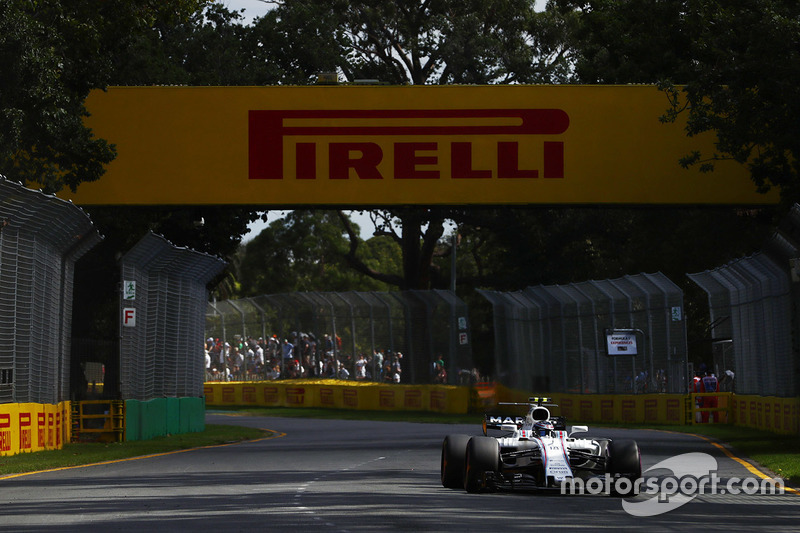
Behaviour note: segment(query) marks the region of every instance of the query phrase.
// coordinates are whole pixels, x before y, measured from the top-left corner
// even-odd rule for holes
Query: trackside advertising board
[[[638,355],[636,335],[632,332],[614,332],[614,333],[606,333],[607,355],[611,356],[622,355],[627,355],[634,356]]]
[[[721,161],[713,174],[680,168],[678,159],[697,149],[711,156],[715,136],[685,137],[683,124],[663,124],[658,120],[667,108],[666,96],[653,86],[401,86],[205,87],[115,87],[89,95],[87,126],[116,146],[119,155],[99,181],[81,185],[75,195],[63,194],[78,205],[260,204],[270,206],[313,205],[368,206],[410,204],[774,204],[778,195],[758,195],[743,166]]]
[[[470,388],[441,385],[386,385],[364,382],[352,382],[333,380],[294,380],[285,382],[206,382],[204,386],[205,404],[209,406],[222,405],[253,405],[277,407],[305,407],[368,410],[413,411],[428,411],[461,414],[469,412]]]
[[[70,410],[68,401],[55,404],[13,403],[0,405],[0,456],[8,456],[20,453],[59,449],[63,447],[64,442],[68,442],[70,438],[69,416]]]

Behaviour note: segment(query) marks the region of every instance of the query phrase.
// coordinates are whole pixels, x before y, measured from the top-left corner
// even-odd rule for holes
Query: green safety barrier
[[[187,398],[162,398],[145,401],[133,400],[126,400],[126,416],[125,441],[147,440],[160,436],[205,431],[205,403],[204,398],[185,397]]]

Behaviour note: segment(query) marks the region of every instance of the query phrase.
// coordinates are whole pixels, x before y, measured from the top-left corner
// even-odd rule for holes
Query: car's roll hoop
[[[548,407],[558,407],[558,404],[552,403],[552,398],[544,397],[529,397],[527,402],[498,402],[497,406],[521,406],[529,408],[526,416],[502,416],[485,414],[483,422],[483,434],[488,436],[488,430],[492,429],[509,432],[522,428],[525,423],[532,426],[536,422],[551,420],[555,423],[557,429],[561,430],[565,429],[563,422],[563,417],[552,417],[551,413]]]
[[[552,398],[542,397],[529,397],[527,402],[499,402],[498,405],[505,405],[524,406],[529,407],[529,415],[534,422],[549,420],[551,416],[550,410],[546,407],[558,407],[558,405],[551,402]]]

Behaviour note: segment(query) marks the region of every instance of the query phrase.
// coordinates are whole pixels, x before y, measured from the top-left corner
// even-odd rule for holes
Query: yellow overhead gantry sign
[[[777,193],[758,195],[743,165],[721,161],[713,174],[682,169],[677,160],[695,150],[711,155],[715,135],[686,138],[682,123],[663,124],[658,120],[668,106],[665,95],[653,86],[502,86],[318,86],[296,87],[116,87],[92,93],[86,103],[91,115],[86,121],[96,134],[116,145],[118,155],[98,182],[82,184],[75,195],[63,195],[80,205],[260,204],[273,206],[316,205],[376,206],[403,204],[762,204],[777,202]]]

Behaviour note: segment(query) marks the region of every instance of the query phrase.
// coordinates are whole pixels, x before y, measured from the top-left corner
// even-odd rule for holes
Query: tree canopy
[[[783,201],[789,204],[800,201],[800,27],[800,3],[786,0],[727,1],[702,3],[691,12],[694,21],[691,70],[683,92],[667,86],[674,103],[670,119],[684,111],[688,114],[687,134],[694,135],[709,131],[716,132],[717,140],[715,154],[692,153],[683,160],[684,165],[700,164],[702,170],[713,170],[715,159],[732,159],[747,166],[758,190],[764,192],[773,187],[779,187]]]
[[[320,71],[339,71],[347,81],[371,79],[390,84],[499,83],[545,83],[565,81],[567,72],[566,28],[554,20],[555,13],[537,13],[534,0],[452,0],[373,2],[333,0],[278,1],[276,9],[255,24],[257,33],[270,37],[276,27],[282,36],[283,53],[277,51],[280,64],[303,72],[307,80]]]
[[[249,296],[287,292],[308,291],[389,290],[387,285],[364,276],[354,269],[349,268],[345,260],[348,244],[336,211],[319,211],[295,210],[284,218],[276,220],[244,246],[241,260],[237,268],[238,279],[244,287],[243,295]],[[359,258],[363,262],[390,272],[399,270],[400,248],[382,238],[373,238],[364,243]],[[347,218],[348,225],[354,226]]]
[[[46,192],[56,192],[65,187],[75,190],[79,183],[100,179],[104,171],[104,166],[114,158],[113,143],[97,138],[82,122],[87,113],[84,102],[90,90],[105,88],[113,77],[115,61],[142,30],[162,24],[169,24],[196,11],[204,3],[200,0],[180,0],[167,5],[154,0],[121,0],[73,2],[34,0],[5,0],[0,5],[0,64],[4,67],[0,82],[0,174],[24,183],[37,184]]]
[[[101,178],[103,168],[114,156],[113,139],[99,140],[81,123],[86,113],[82,103],[90,90],[112,84],[260,85],[310,83],[320,71],[336,71],[343,80],[373,79],[396,84],[487,83],[663,83],[676,106],[666,110],[665,119],[687,112],[689,135],[715,128],[720,140],[716,154],[688,154],[684,163],[707,165],[719,157],[730,157],[750,166],[756,187],[779,186],[786,200],[797,197],[797,100],[798,6],[787,0],[719,1],[705,0],[550,0],[545,11],[537,11],[532,0],[355,2],[336,0],[285,0],[249,26],[222,4],[201,0],[182,0],[166,4],[152,0],[99,0],[49,1],[11,0],[0,4],[0,60],[5,67],[0,83],[0,173],[52,191]],[[614,252],[617,242],[646,242],[644,228],[655,233],[659,226],[635,211],[486,210],[412,206],[373,211],[379,239],[362,240],[346,218],[328,213],[313,222],[300,212],[294,232],[307,223],[313,236],[325,225],[339,224],[329,244],[308,248],[339,270],[347,265],[359,274],[352,279],[363,286],[366,275],[385,287],[424,288],[449,286],[445,261],[451,251],[442,226],[445,219],[457,222],[461,236],[459,259],[465,281],[509,287],[524,280],[573,280],[583,276],[620,273],[652,264],[644,255],[624,261]],[[119,239],[120,251],[150,228],[180,245],[233,258],[246,227],[263,207],[190,206],[182,208],[116,209],[92,208],[90,213],[105,235]],[[382,262],[373,257],[377,248],[388,254],[400,251],[401,259]],[[287,246],[289,227],[270,235]],[[323,277],[339,288],[349,278]],[[730,210],[733,222],[750,219]],[[681,225],[692,217],[681,213]]]
[[[798,181],[800,138],[800,4],[792,0],[644,0],[596,0],[589,2],[570,0],[554,0],[551,4],[563,12],[578,15],[573,38],[576,81],[584,83],[660,83],[671,100],[663,120],[674,120],[683,113],[687,118],[687,136],[713,131],[717,138],[715,153],[692,152],[682,159],[683,166],[700,165],[701,170],[712,171],[717,160],[729,158],[747,166],[755,186],[761,193],[778,186],[786,204],[800,200]]]
[[[0,174],[54,192],[99,179],[114,156],[114,139],[99,139],[83,123],[88,92],[111,85],[260,85],[313,83],[320,72],[335,72],[341,81],[371,80],[391,84],[604,83],[660,83],[666,92],[665,121],[686,114],[688,136],[715,130],[718,139],[715,154],[689,153],[682,163],[711,170],[716,159],[731,158],[747,166],[759,191],[778,186],[786,203],[800,200],[798,181],[800,4],[792,0],[549,0],[545,11],[536,11],[534,0],[398,0],[394,1],[276,0],[274,9],[248,26],[222,3],[203,0],[3,0],[0,5]],[[458,224],[457,269],[461,296],[478,287],[513,290],[534,284],[566,283],[659,269],[675,279],[754,251],[770,229],[770,210],[668,208],[432,207],[421,205],[373,210],[377,234],[364,240],[345,215],[331,211],[297,211],[240,248],[241,238],[264,205],[127,208],[96,207],[88,211],[106,240],[83,259],[77,273],[75,335],[115,337],[116,256],[128,250],[147,230],[158,232],[177,244],[230,259],[244,295],[307,290],[366,290],[443,288],[449,286],[448,264],[454,250],[443,223],[448,219]]]

